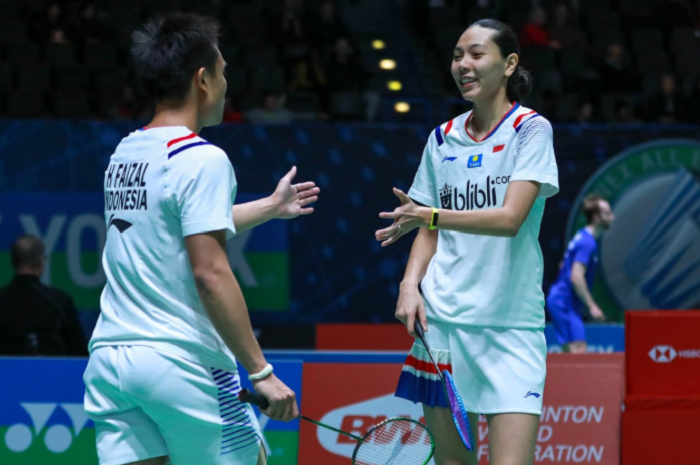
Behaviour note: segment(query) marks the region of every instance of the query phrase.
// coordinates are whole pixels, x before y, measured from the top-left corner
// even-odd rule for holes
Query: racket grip
[[[420,322],[416,314],[416,318],[414,321],[414,330],[421,340],[422,341],[424,340],[425,334],[424,336],[424,331]]]
[[[268,400],[260,394],[253,392],[247,389],[243,389],[238,393],[238,398],[241,402],[251,404],[263,409],[268,408],[269,404]]]

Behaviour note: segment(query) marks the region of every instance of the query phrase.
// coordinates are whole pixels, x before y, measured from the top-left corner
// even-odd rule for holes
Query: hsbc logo
[[[657,363],[669,363],[675,359],[678,353],[670,346],[664,345],[659,345],[654,347],[653,347],[649,353],[650,358]]]
[[[669,363],[678,358],[692,359],[693,358],[700,359],[700,349],[684,349],[676,351],[673,347],[666,345],[657,345],[650,350],[649,355],[652,360],[657,363]]]

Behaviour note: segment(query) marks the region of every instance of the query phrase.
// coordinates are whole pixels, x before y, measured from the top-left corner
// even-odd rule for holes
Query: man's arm
[[[307,215],[313,213],[314,209],[305,207],[317,201],[320,190],[312,181],[293,185],[291,183],[296,174],[297,170],[294,166],[279,182],[275,191],[271,196],[255,201],[232,206],[232,213],[233,220],[237,234],[273,219],[290,219],[302,215]]]
[[[253,332],[247,308],[240,288],[228,263],[225,246],[226,230],[220,230],[207,233],[185,236],[185,242],[197,290],[206,311],[216,330],[236,358],[250,374],[258,373],[264,369],[267,363]],[[254,383],[254,388],[270,402],[270,406],[264,413],[274,419],[288,421],[298,416],[294,393],[272,374],[267,377]]]
[[[257,226],[270,220],[277,218],[277,209],[272,200],[272,196],[257,200],[232,206],[232,216],[237,234]]]
[[[591,314],[594,319],[603,319],[604,315],[593,299],[589,289],[585,278],[586,266],[580,262],[574,262],[572,267],[570,280],[577,295],[588,308]]]

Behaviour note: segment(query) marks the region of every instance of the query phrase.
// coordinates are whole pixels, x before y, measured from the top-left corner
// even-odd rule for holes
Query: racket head
[[[473,451],[475,444],[469,419],[461,397],[458,392],[452,376],[447,370],[443,370],[443,378],[449,405],[453,420],[459,435],[464,445],[469,451]]]
[[[385,420],[369,429],[355,447],[352,458],[352,465],[426,465],[433,456],[435,447],[434,439],[429,429],[421,423],[410,418],[396,417]]]

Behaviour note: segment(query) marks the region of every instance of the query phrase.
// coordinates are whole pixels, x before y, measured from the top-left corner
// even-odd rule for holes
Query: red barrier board
[[[681,396],[700,395],[700,311],[626,311],[626,373],[627,377],[626,392],[627,396]]]
[[[405,326],[398,324],[318,324],[316,328],[316,350],[373,350],[377,351],[402,350],[409,351],[415,339],[407,334]]]
[[[619,465],[619,443],[620,412],[623,390],[623,354],[549,354],[547,382],[544,394],[544,407],[538,438],[535,463],[547,464],[572,463],[589,463]],[[407,416],[418,420],[422,419],[422,406],[394,397],[393,393],[402,367],[398,364],[324,364],[306,363],[303,369],[303,402],[305,415],[354,434],[363,434],[372,425],[388,417]],[[347,465],[355,444],[353,440],[302,421],[300,433],[299,464]],[[483,417],[477,428],[478,451],[481,465],[488,463],[488,427]]]
[[[699,428],[698,418],[700,418],[700,398],[626,398],[622,424],[622,465],[664,464],[683,465],[700,465],[700,448],[697,444]]]

